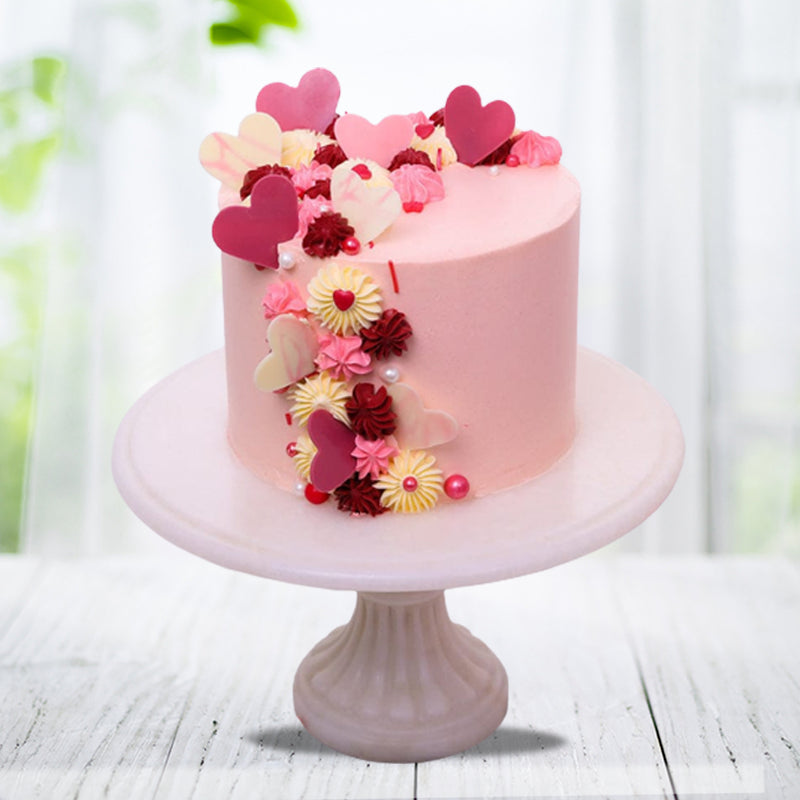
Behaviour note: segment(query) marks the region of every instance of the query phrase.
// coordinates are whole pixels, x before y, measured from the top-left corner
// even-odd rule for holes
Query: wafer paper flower
[[[362,340],[359,336],[342,337],[331,334],[325,334],[320,339],[320,349],[315,361],[320,370],[328,371],[333,377],[342,380],[348,380],[356,375],[364,375],[371,371],[371,357],[361,349]]]
[[[350,454],[356,458],[356,469],[359,477],[371,476],[374,480],[382,473],[387,471],[391,459],[397,455],[398,450],[390,445],[383,439],[368,440],[356,434],[354,451]]]
[[[442,470],[436,467],[435,458],[424,451],[401,451],[391,463],[388,472],[375,482],[375,486],[382,491],[381,504],[393,511],[403,513],[415,513],[431,509],[437,502],[443,490]]]
[[[302,166],[297,169],[291,177],[292,181],[300,196],[306,191],[319,181],[329,180],[332,173],[332,168],[327,165],[321,165],[316,162],[312,162],[311,164]]]
[[[300,425],[305,425],[313,412],[317,410],[326,410],[335,418],[343,422],[348,423],[346,404],[349,398],[349,393],[345,382],[333,379],[328,373],[323,372],[319,374],[310,376],[299,383],[290,391],[290,398],[293,402],[291,413]]]
[[[262,300],[265,319],[271,319],[286,313],[291,313],[299,317],[307,316],[306,304],[300,293],[299,287],[293,281],[270,283]]]

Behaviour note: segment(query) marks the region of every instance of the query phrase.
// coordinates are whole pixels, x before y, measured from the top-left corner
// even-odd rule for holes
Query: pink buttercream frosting
[[[423,165],[413,164],[405,164],[392,172],[391,177],[394,188],[400,196],[405,211],[420,211],[428,203],[444,199],[445,195],[444,185],[440,174]]]
[[[361,349],[361,338],[357,336],[342,337],[331,334],[324,334],[320,339],[320,349],[315,362],[320,369],[328,371],[336,380],[348,380],[356,375],[363,375],[369,373],[372,369],[370,356]]]
[[[546,165],[554,165],[560,162],[562,151],[560,143],[554,138],[541,135],[533,131],[526,131],[518,137],[511,149],[511,154],[517,156],[522,164],[526,164],[531,167],[538,167]]]
[[[311,164],[301,166],[295,170],[292,176],[292,181],[298,192],[303,192],[309,189],[318,181],[330,179],[332,172],[332,168],[326,164],[322,164],[312,161]]]
[[[355,436],[355,446],[351,454],[356,460],[356,469],[360,478],[369,476],[374,479],[378,478],[380,474],[387,471],[390,461],[399,452],[396,448],[390,445],[384,439],[368,440],[359,435]]]
[[[272,319],[286,313],[291,313],[297,316],[303,316],[307,315],[306,302],[302,297],[298,286],[291,281],[273,283],[269,285],[262,300],[265,319]]]

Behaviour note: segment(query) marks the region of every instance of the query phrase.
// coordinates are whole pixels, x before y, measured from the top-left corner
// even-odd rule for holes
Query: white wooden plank
[[[532,797],[559,796],[627,796],[672,797],[669,781],[627,638],[613,602],[603,560],[591,557],[552,570],[505,583],[447,592],[451,618],[464,624],[495,651],[508,670],[510,687],[509,714],[497,734],[466,753],[418,766],[418,798]]]
[[[616,566],[618,594],[629,623],[650,700],[678,796],[691,794],[767,796],[771,798],[797,798],[800,794],[800,582],[796,568],[784,561],[712,557],[619,561]]]
[[[295,670],[308,650],[335,626],[345,623],[352,611],[356,595],[279,584],[243,576],[234,576],[225,600],[225,610],[213,619],[196,618],[203,629],[203,637],[184,636],[190,650],[185,657],[194,664],[193,689],[157,793],[158,798],[254,797],[299,798],[412,798],[415,765],[371,764],[336,753],[305,733],[293,713],[292,686]]]
[[[26,598],[31,591],[41,570],[40,560],[18,555],[0,555],[0,654],[2,650],[2,638],[5,631],[24,603]]]

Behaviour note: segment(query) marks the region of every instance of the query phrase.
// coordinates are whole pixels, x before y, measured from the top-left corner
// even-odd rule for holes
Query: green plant
[[[210,41],[215,45],[250,44],[260,44],[267,29],[275,25],[291,29],[299,28],[299,20],[290,3],[285,0],[225,0],[231,14],[230,18],[225,21],[212,24],[209,31]]]

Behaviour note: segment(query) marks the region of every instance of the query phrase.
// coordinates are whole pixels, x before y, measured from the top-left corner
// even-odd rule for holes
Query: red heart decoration
[[[475,165],[509,139],[514,130],[515,120],[514,111],[508,103],[498,100],[482,106],[478,92],[470,86],[463,85],[454,89],[448,97],[444,110],[445,132],[456,151],[459,161],[470,166]]]
[[[300,80],[296,88],[283,83],[273,83],[263,87],[259,93],[256,102],[257,111],[269,114],[277,121],[283,131],[287,131],[301,128],[324,132],[334,119],[340,94],[340,86],[336,77],[329,70],[318,68],[305,73]]]
[[[337,308],[342,311],[346,311],[353,305],[355,298],[354,294],[351,290],[336,289],[333,293],[332,298]]]
[[[219,248],[227,254],[252,262],[258,266],[278,267],[277,244],[294,238],[298,228],[298,207],[296,190],[290,180],[280,175],[267,175],[255,184],[250,197],[250,206],[235,205],[224,208],[217,214],[212,227],[212,237]]]
[[[308,434],[318,450],[312,461],[310,468],[310,481],[316,489],[325,492],[331,492],[352,476],[356,469],[356,460],[351,454],[355,445],[355,433],[325,410],[319,408],[308,417]]]

